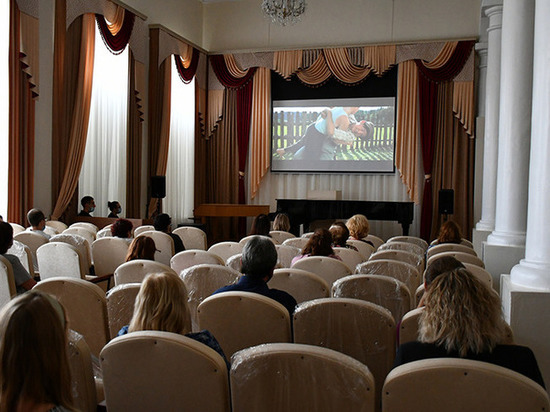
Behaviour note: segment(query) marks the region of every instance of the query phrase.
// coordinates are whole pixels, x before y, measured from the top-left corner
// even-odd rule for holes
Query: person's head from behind
[[[85,196],[81,199],[81,203],[82,209],[86,212],[90,213],[94,211],[96,206],[95,203],[94,198],[91,196]]]
[[[254,218],[251,229],[250,235],[257,235],[268,236],[271,228],[271,223],[268,216],[264,214],[260,214]]]
[[[260,236],[255,236],[247,242],[242,251],[242,267],[241,269],[242,273],[252,278],[268,280],[272,277],[273,271],[277,263],[277,252],[275,246],[272,241],[268,238]]]
[[[506,341],[506,330],[502,312],[500,299],[496,293],[464,268],[458,268],[436,277],[431,284],[424,297],[425,308],[420,321],[420,341],[443,346],[448,352],[457,351],[463,358],[469,353],[478,353],[490,351],[498,344]]]
[[[438,244],[449,243],[460,243],[462,239],[462,236],[460,228],[454,221],[450,220],[441,225],[438,238]]]
[[[131,243],[128,249],[128,252],[125,260],[126,262],[137,259],[154,260],[154,256],[156,251],[156,246],[154,241],[151,237],[147,236],[137,236]]]
[[[153,330],[184,334],[191,331],[191,325],[190,316],[187,304],[187,291],[183,282],[176,274],[169,272],[149,274],[142,283],[138,294],[136,298],[133,316],[128,329],[131,332],[145,330]]]
[[[118,214],[122,212],[120,203],[117,201],[108,201],[108,209],[109,209],[111,213],[118,215]]]
[[[67,354],[66,316],[64,310],[57,300],[45,294],[31,291],[13,299],[0,311],[0,373],[1,395],[0,410],[5,411],[15,411],[24,404],[31,410],[38,410],[39,406],[50,405],[48,409],[57,405],[70,409],[72,405],[72,395],[71,379]]]
[[[0,254],[5,254],[9,248],[13,245],[13,227],[9,223],[5,222],[0,222]]]
[[[356,239],[360,240],[368,236],[370,228],[370,225],[368,220],[364,215],[358,214],[353,216],[347,221],[346,225],[349,230],[351,236]]]
[[[111,227],[111,232],[114,237],[125,238],[130,238],[131,236],[131,232],[133,228],[133,224],[129,220],[125,219],[119,219],[115,221]]]
[[[44,229],[46,224],[45,220],[45,216],[43,212],[39,209],[33,208],[27,213],[27,219],[29,223],[32,227],[33,229],[42,230]]]
[[[322,228],[318,228],[309,239],[302,251],[302,255],[321,256],[329,256],[334,254],[332,247],[332,236],[329,230]]]
[[[280,213],[275,216],[275,218],[273,222],[273,230],[279,231],[283,231],[288,232],[290,229],[290,221],[288,215],[284,213]]]
[[[332,242],[335,247],[345,247],[347,241],[349,237],[349,230],[343,222],[335,222],[329,229],[332,236]]]
[[[156,216],[153,223],[155,230],[163,232],[168,233],[171,231],[171,222],[172,224],[171,218],[168,214],[164,213],[163,213]]]
[[[426,269],[424,276],[424,281],[425,289],[427,290],[435,279],[439,276],[448,272],[461,268],[466,268],[463,264],[455,258],[451,256],[443,256],[439,258],[434,260]]]

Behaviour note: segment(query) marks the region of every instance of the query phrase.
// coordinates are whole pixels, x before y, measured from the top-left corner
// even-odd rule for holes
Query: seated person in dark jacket
[[[174,245],[174,253],[176,254],[180,252],[186,250],[181,239],[178,235],[171,233],[171,218],[167,213],[163,213],[156,216],[153,223],[155,230],[166,233],[173,239]]]
[[[82,209],[78,214],[77,216],[90,217],[92,217],[90,213],[94,212],[96,206],[95,203],[94,198],[91,196],[85,196],[81,199],[81,203]]]
[[[252,292],[260,294],[275,300],[285,306],[291,316],[293,313],[297,302],[291,295],[283,291],[269,288],[267,283],[272,277],[277,261],[277,252],[273,243],[270,239],[259,236],[254,236],[245,246],[242,253],[242,273],[244,274],[237,284],[230,285],[220,288],[213,294],[230,291],[237,291]]]
[[[398,366],[410,362],[424,359],[445,357],[462,358],[487,362],[511,369],[530,378],[544,387],[544,383],[533,352],[528,347],[504,344],[507,340],[507,326],[503,318],[500,299],[496,293],[464,268],[457,268],[451,271],[441,274],[432,281],[424,296],[425,309],[420,320],[419,341],[405,343],[399,347],[394,366]]]

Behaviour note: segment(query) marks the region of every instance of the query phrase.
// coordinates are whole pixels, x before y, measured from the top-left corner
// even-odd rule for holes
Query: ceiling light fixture
[[[265,15],[271,19],[273,23],[279,24],[282,26],[290,25],[294,24],[301,19],[301,15],[304,13],[306,6],[305,0],[263,0],[262,5],[262,9]]]

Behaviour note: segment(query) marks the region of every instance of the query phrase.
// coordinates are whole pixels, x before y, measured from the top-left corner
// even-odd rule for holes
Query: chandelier
[[[265,15],[271,18],[272,22],[285,26],[289,24],[294,24],[299,21],[306,8],[306,4],[305,0],[263,0],[262,5],[262,9]]]

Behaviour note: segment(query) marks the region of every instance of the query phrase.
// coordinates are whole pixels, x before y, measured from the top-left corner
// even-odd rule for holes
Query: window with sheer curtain
[[[79,180],[79,198],[88,195],[94,197],[96,205],[94,216],[107,216],[109,212],[107,206],[108,201],[116,200],[120,202],[123,208],[123,216],[126,197],[126,172],[127,164],[126,157],[129,73],[129,57],[128,46],[121,53],[116,55],[111,52],[104,43],[96,24],[95,35],[95,48],[93,81],[89,125],[84,158]]]
[[[7,220],[8,191],[9,135],[8,131],[9,123],[9,92],[0,93],[0,215]],[[9,9],[10,11],[9,1],[1,1],[0,4],[0,35],[0,90],[6,91],[9,90],[9,73],[8,69],[9,65],[8,61],[9,49]]]
[[[169,147],[166,176],[166,197],[163,202],[163,209],[172,216],[173,222],[179,222],[193,215],[194,201],[194,153],[195,115],[195,79],[191,80],[188,84],[184,83],[178,73],[175,65],[174,56],[172,56],[171,67],[171,102]]]

